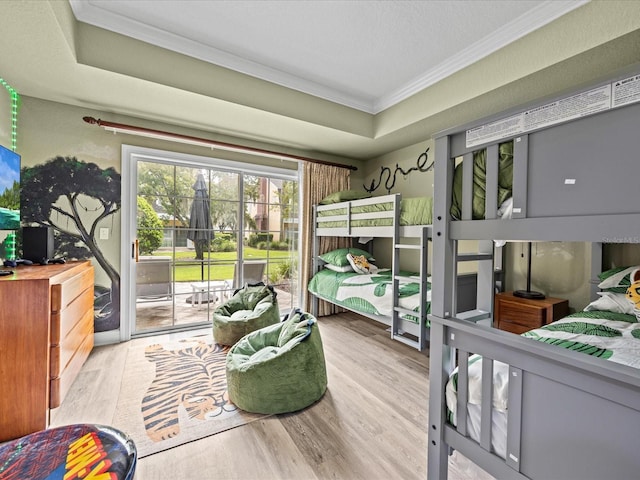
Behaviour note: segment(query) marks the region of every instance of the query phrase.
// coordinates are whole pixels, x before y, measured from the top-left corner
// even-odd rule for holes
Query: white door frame
[[[137,162],[141,160],[172,163],[192,167],[202,166],[206,168],[216,167],[221,170],[232,171],[252,175],[263,175],[299,180],[299,171],[269,166],[238,162],[216,158],[182,153],[144,147],[123,144],[121,156],[122,167],[121,178],[121,270],[120,341],[127,341],[131,339],[136,316],[136,272],[131,259],[134,254],[133,247],[137,231]]]

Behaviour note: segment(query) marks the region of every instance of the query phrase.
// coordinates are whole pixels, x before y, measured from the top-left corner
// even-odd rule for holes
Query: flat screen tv
[[[21,159],[20,155],[9,149],[0,145],[0,230],[18,230],[20,227],[20,169]]]

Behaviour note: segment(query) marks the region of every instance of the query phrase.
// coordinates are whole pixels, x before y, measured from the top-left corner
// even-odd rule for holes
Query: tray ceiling
[[[377,113],[471,64],[552,21],[583,3],[574,1],[505,0],[409,1],[299,1],[281,0],[259,1],[211,1],[193,0],[171,1],[141,0],[70,0],[77,20],[111,31],[369,113]]]

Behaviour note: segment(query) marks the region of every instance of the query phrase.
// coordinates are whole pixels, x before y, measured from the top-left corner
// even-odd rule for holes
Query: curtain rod
[[[135,126],[105,121],[86,116],[82,118],[87,123],[96,125],[114,133],[123,133],[183,143],[192,145],[209,147],[215,149],[237,152],[266,157],[280,159],[286,159],[309,162],[338,167],[355,171],[357,167],[295,155],[258,148],[245,146],[196,137]]]

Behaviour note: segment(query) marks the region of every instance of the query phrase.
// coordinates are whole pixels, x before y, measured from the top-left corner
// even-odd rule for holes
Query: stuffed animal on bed
[[[628,299],[632,304],[634,309],[634,313],[640,322],[640,269],[635,269],[630,275],[630,279],[631,285],[627,288],[626,295]]]
[[[350,253],[347,254],[347,259],[349,263],[355,272],[361,274],[373,274],[378,272],[378,268],[374,265],[368,262],[365,256],[363,255],[356,256]]]

